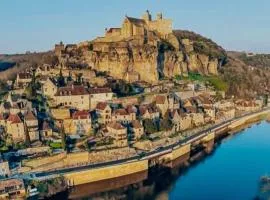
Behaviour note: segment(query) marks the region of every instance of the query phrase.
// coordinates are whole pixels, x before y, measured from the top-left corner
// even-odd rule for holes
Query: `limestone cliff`
[[[183,32],[179,31],[175,31],[164,38],[160,37],[157,33],[153,32],[149,33],[146,37],[142,36],[136,36],[123,40],[114,42],[110,41],[106,41],[106,38],[98,38],[88,43],[84,43],[79,48],[83,50],[82,56],[83,60],[93,69],[100,71],[104,71],[115,78],[124,79],[131,82],[139,80],[154,83],[163,77],[171,78],[177,75],[184,75],[190,72],[196,72],[207,75],[217,75],[218,71],[218,66],[222,64],[222,60],[226,55],[224,50],[220,48],[214,43],[202,37],[191,37]]]

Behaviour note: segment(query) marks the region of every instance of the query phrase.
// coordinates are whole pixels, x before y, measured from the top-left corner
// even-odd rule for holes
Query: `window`
[[[81,96],[81,99],[85,98],[83,97],[85,96]]]

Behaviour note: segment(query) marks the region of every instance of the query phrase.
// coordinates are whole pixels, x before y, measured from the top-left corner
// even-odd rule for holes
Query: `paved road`
[[[106,162],[102,163],[85,165],[86,166],[79,166],[61,169],[58,169],[53,171],[45,172],[41,172],[35,173],[35,176],[38,177],[48,176],[58,174],[64,174],[70,172],[78,171],[83,170],[97,168],[113,165],[120,164],[124,164],[124,163],[136,160],[145,159],[148,157],[165,153],[166,151],[171,150],[176,147],[179,146],[183,145],[189,142],[198,137],[202,137],[210,133],[216,129],[218,128],[222,128],[229,125],[234,121],[253,114],[260,113],[260,112],[270,110],[270,108],[268,108],[255,112],[246,114],[242,116],[237,117],[230,120],[225,121],[219,124],[217,124],[205,130],[203,130],[176,143],[160,148],[150,152],[145,153],[143,156],[139,156],[139,155],[124,159]]]

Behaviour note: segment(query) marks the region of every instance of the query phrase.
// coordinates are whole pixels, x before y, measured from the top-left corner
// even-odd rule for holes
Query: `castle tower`
[[[152,17],[148,9],[142,17],[143,21],[144,19],[147,24],[149,21],[152,21]]]

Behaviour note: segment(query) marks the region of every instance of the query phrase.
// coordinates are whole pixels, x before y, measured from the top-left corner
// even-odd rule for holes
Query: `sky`
[[[46,51],[52,49],[55,43],[62,41],[65,43],[77,43],[81,41],[90,40],[103,35],[105,28],[122,26],[121,25],[125,15],[135,17],[139,17],[148,9],[155,18],[157,12],[162,12],[164,18],[168,18],[173,19],[173,29],[190,30],[201,34],[211,39],[228,50],[248,51],[264,53],[270,53],[270,0],[195,0],[191,1],[187,0],[0,0],[0,54],[24,53],[26,51]]]

